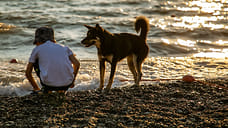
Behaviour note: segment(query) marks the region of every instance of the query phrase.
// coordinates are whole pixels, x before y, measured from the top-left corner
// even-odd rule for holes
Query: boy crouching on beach
[[[37,91],[41,90],[38,85],[35,81],[32,75],[32,74],[33,67],[37,75],[40,79],[40,82],[42,86],[42,91],[45,93],[52,92],[50,91],[64,92],[68,90],[68,88],[73,88],[74,86],[74,82],[80,66],[79,62],[74,55],[74,53],[67,47],[56,43],[55,39],[54,38],[54,32],[52,28],[48,27],[41,27],[36,30],[35,35],[35,41],[32,43],[36,45],[36,46],[33,50],[29,59],[29,62],[27,66],[26,72],[26,76],[29,81],[33,87],[34,92],[39,92]]]

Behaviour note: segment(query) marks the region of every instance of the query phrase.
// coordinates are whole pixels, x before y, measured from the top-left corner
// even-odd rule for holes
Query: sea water
[[[43,26],[50,26],[54,29],[56,42],[70,47],[82,64],[74,87],[69,91],[85,90],[96,89],[99,85],[99,70],[95,46],[88,48],[83,47],[80,43],[82,39],[86,36],[87,29],[82,25],[86,24],[94,26],[98,23],[105,29],[113,33],[125,32],[136,33],[133,26],[136,16],[143,15],[149,18],[150,24],[150,30],[148,34],[147,40],[150,50],[148,57],[143,65],[143,79],[142,83],[148,84],[157,79],[181,79],[183,75],[190,74],[198,79],[227,78],[228,36],[228,2],[219,0],[124,0],[110,0],[108,1],[100,0],[22,0],[13,0],[9,1],[0,1],[0,90],[0,95],[22,96],[30,93],[32,89],[24,74],[27,62],[32,50],[36,46],[32,45],[36,28]],[[128,86],[134,83],[132,76],[128,68],[125,59],[118,64],[113,86],[114,87]],[[108,63],[105,80],[107,85],[108,76],[110,72],[110,66]],[[12,59],[17,59],[18,63],[8,63]]]

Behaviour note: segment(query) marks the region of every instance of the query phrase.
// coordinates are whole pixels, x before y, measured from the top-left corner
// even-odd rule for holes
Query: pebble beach
[[[119,88],[112,88],[108,93],[92,90],[72,92],[68,92],[65,94],[51,93],[53,94],[47,94],[29,95],[21,97],[0,97],[0,127],[42,127],[46,128],[53,127],[83,127],[81,128],[92,127],[106,128],[115,127],[123,128],[136,127],[175,127],[179,128],[194,127],[204,127],[224,128],[228,126],[228,111],[227,103],[228,99],[227,95],[228,79],[212,79],[202,82],[195,81],[190,83],[181,81],[159,82],[154,84],[150,84],[137,86],[131,86]]]
[[[32,127],[45,128],[146,128],[217,128],[228,128],[228,98],[227,94],[228,82],[228,9],[228,4],[226,0],[122,0],[46,0],[11,0],[13,1],[2,0],[0,3],[0,21],[0,124],[0,128],[28,128]],[[86,37],[87,29],[83,25],[85,24],[93,26],[99,24],[106,30],[112,33],[128,33],[137,34],[133,27],[136,17],[141,15],[145,16],[149,19],[150,25],[150,30],[147,37],[147,43],[150,49],[148,56],[142,66],[143,77],[139,86],[133,86],[134,82],[132,75],[125,60],[118,63],[112,88],[109,93],[96,91],[99,85],[99,62],[97,56],[97,50],[94,46],[87,48],[81,45],[81,40]],[[25,76],[25,72],[27,63],[32,50],[35,46],[33,45],[35,29],[42,26],[51,26],[54,30],[57,43],[67,46],[75,53],[81,64],[75,83],[75,87],[70,89],[66,94],[60,94],[58,93],[31,95],[32,87]],[[110,72],[110,64],[107,63],[105,75],[105,86],[107,83]],[[194,77],[194,80],[185,83],[182,78],[187,75]],[[34,74],[35,79],[39,84],[39,80]]]

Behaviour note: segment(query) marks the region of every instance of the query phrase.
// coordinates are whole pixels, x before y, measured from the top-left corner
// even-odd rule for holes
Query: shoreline
[[[69,92],[65,95],[55,93],[46,95],[43,94],[39,95],[31,95],[20,97],[0,97],[0,110],[1,116],[0,127],[168,127],[227,127],[228,125],[227,112],[228,90],[210,86],[196,81],[189,83],[181,81],[174,82],[170,82],[144,85],[118,88],[112,88],[108,94],[104,93],[100,93],[96,90]],[[212,79],[205,82],[215,84],[228,88],[228,79]]]
[[[197,80],[223,79],[226,79],[228,76],[227,74],[228,70],[228,59],[201,58],[183,57],[148,57],[144,63],[143,62],[142,71],[143,74],[141,83],[146,85],[151,84],[158,83],[157,80],[162,80],[165,82],[173,82],[167,80],[178,80],[183,78],[184,76],[189,75],[193,76]],[[0,72],[0,95],[11,96],[23,96],[29,94],[32,89],[30,84],[27,80],[24,74],[25,74],[26,62],[19,60],[18,59],[18,63],[10,63],[7,61],[1,61]],[[81,66],[77,78],[75,82],[75,87],[71,89],[71,91],[86,90],[96,89],[99,84],[99,62],[96,60],[80,60]],[[126,59],[118,63],[112,87],[118,87],[129,86],[134,84],[132,73],[130,71],[127,64]],[[110,64],[107,63],[106,67],[105,78],[105,84],[107,84],[110,72]],[[39,80],[34,73],[34,77],[38,82]]]

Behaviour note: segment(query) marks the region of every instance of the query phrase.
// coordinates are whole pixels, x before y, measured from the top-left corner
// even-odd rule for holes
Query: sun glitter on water
[[[194,35],[194,31],[200,30],[204,30],[218,31],[224,34],[227,29],[228,31],[228,25],[223,23],[228,21],[228,1],[226,0],[191,0],[183,3],[187,6],[183,7],[177,7],[177,10],[187,12],[191,11],[196,12],[196,15],[189,15],[181,16],[179,17],[174,15],[169,18],[165,19],[160,19],[160,25],[157,26],[161,28],[161,29],[166,30],[172,31],[172,29],[175,29],[180,30],[180,34],[183,30],[183,32],[192,32]],[[208,47],[213,46],[217,46],[213,48],[206,48],[195,54],[192,55],[195,57],[202,57],[223,58],[227,58],[228,56],[228,42],[227,38],[223,35],[222,35],[218,38],[214,39],[213,37],[213,33],[208,32],[208,35],[204,34],[203,36],[198,35],[199,39],[194,40],[185,39],[184,37],[168,38],[164,37],[161,39],[164,44],[166,44],[170,45],[175,44],[181,47],[190,48],[194,48],[195,46],[194,50],[198,51],[200,47],[196,47],[196,46],[200,44],[207,45]],[[173,20],[176,22],[172,24],[167,24],[164,20]],[[204,39],[200,39],[201,38],[206,38]],[[209,35],[212,34],[212,36]]]

